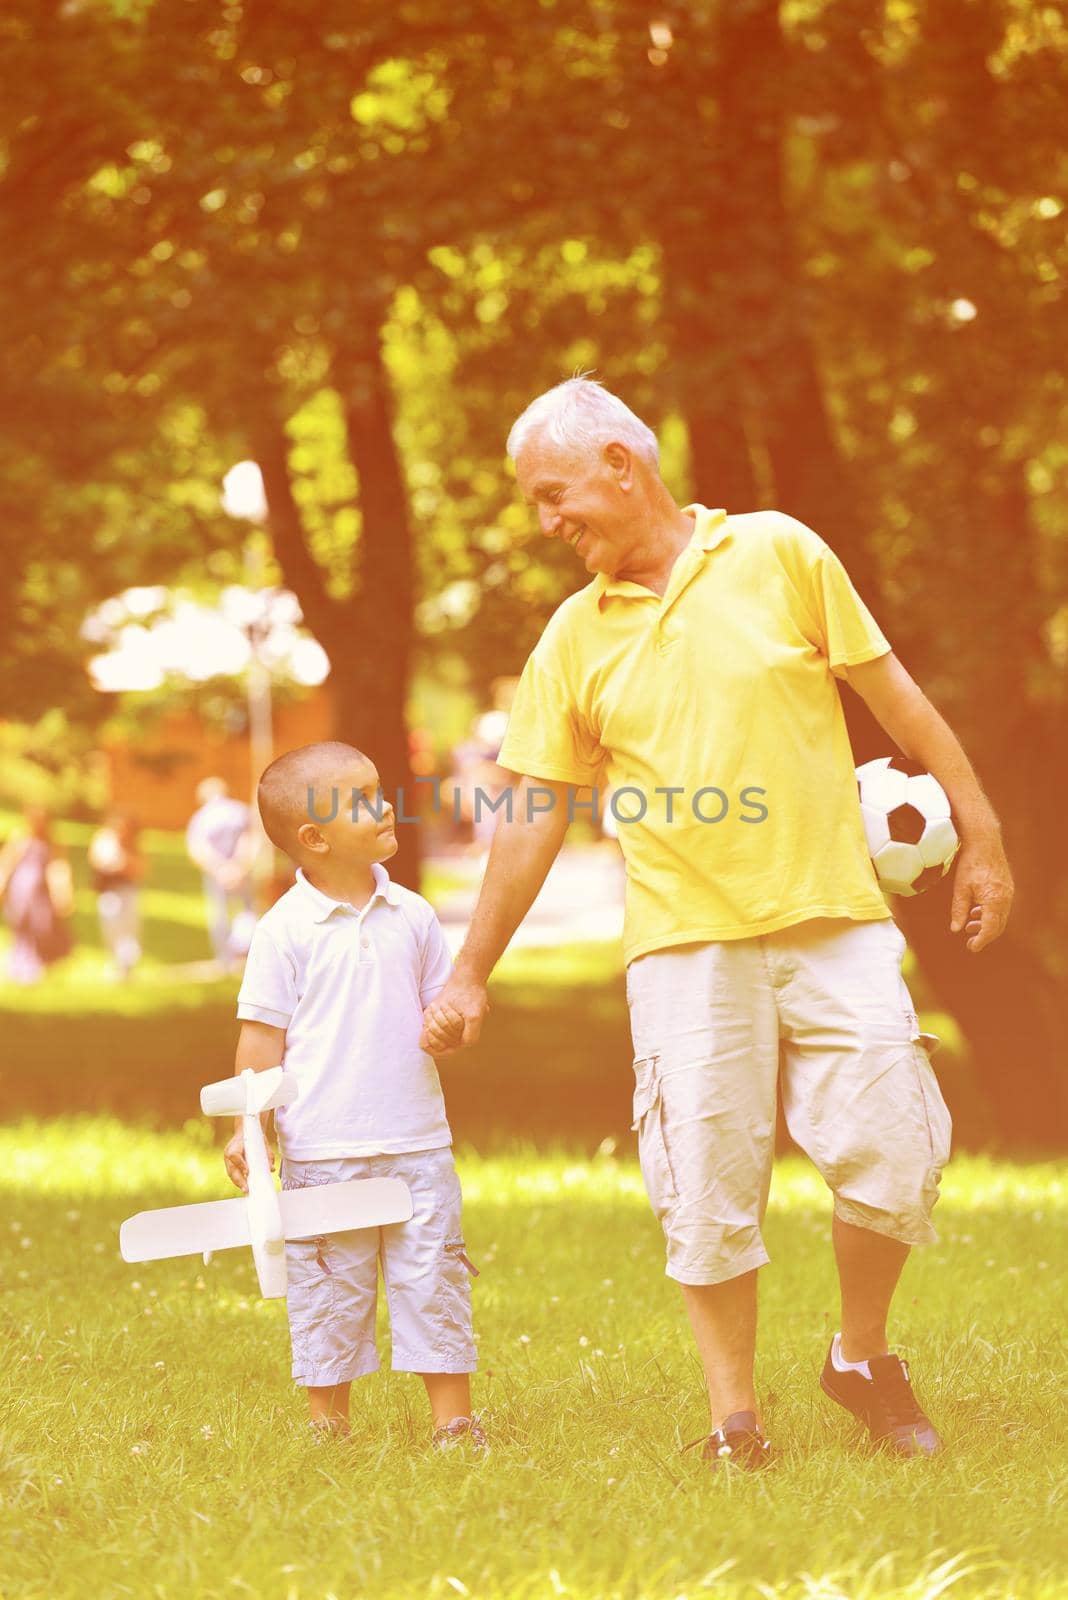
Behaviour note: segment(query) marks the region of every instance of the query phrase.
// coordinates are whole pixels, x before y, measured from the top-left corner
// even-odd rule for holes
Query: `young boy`
[[[258,802],[265,831],[297,866],[296,882],[261,919],[254,935],[237,1004],[241,1026],[235,1069],[264,1070],[283,1062],[299,1083],[299,1098],[275,1112],[283,1189],[375,1176],[399,1176],[410,1188],[415,1210],[410,1222],[287,1243],[288,1308],[295,1380],[308,1389],[312,1425],[347,1434],[351,1380],[378,1370],[375,1323],[379,1255],[389,1304],[393,1369],[420,1373],[429,1397],[437,1446],[465,1438],[484,1450],[485,1432],[471,1413],[469,1375],[477,1366],[471,1327],[469,1272],[461,1228],[461,1195],[435,1062],[418,1044],[424,1008],[446,983],[450,959],[434,911],[421,896],[391,882],[382,864],[398,850],[391,807],[381,799],[378,774],[370,759],[349,745],[328,741],[291,751],[270,764],[259,781]],[[236,1187],[248,1189],[240,1119],[223,1157]]]

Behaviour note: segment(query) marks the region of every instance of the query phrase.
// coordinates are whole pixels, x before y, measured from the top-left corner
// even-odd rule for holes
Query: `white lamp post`
[[[271,673],[260,648],[268,629],[269,602],[263,594],[264,560],[262,545],[258,539],[250,538],[244,546],[245,582],[260,603],[245,623],[250,645],[247,698],[251,769],[251,804],[258,841],[251,866],[257,910],[266,910],[268,885],[273,873],[273,846],[262,831],[255,800],[258,777],[273,758],[272,694]],[[267,522],[268,508],[261,470],[255,461],[241,461],[231,468],[223,478],[222,506],[229,516],[263,527]]]

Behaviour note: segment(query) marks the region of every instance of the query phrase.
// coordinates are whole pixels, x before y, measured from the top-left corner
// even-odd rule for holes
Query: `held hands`
[[[971,842],[964,840],[954,871],[954,884],[951,917],[951,932],[957,933],[964,928],[966,948],[971,953],[978,953],[990,944],[1003,932],[1009,916],[1014,890],[1012,876],[999,836],[994,835]]]
[[[476,1042],[480,1034],[482,1022],[488,1008],[485,986],[459,977],[454,974],[436,998],[424,1010],[422,1031],[419,1041],[419,1047],[436,1057],[448,1055]]]
[[[248,1170],[244,1147],[243,1133],[239,1128],[233,1135],[224,1148],[223,1157],[227,1173],[234,1185],[243,1193],[248,1194]],[[274,1144],[265,1136],[270,1170],[274,1172],[276,1155]]]

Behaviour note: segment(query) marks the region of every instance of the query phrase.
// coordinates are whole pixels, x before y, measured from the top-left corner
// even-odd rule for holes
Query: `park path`
[[[512,941],[512,945],[536,946],[620,939],[622,926],[624,873],[621,854],[611,845],[563,847],[542,889]],[[462,871],[471,881],[441,897],[435,906],[450,950],[454,956],[465,936],[484,871],[484,858],[451,856],[440,863],[452,876]]]

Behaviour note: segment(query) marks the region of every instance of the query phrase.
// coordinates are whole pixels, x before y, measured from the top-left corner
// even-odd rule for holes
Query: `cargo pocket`
[[[464,1239],[460,1238],[447,1240],[443,1247],[445,1255],[460,1263],[472,1278],[479,1276],[480,1272],[466,1254]]]
[[[678,1195],[664,1127],[659,1055],[636,1058],[633,1063],[635,1078],[632,1131],[638,1133],[638,1155],[644,1182],[655,1214],[661,1218],[676,1204]]]
[[[436,1310],[433,1320],[436,1353],[444,1364],[441,1370],[464,1370],[464,1364],[474,1358],[471,1304],[471,1280],[478,1272],[466,1254],[463,1237],[450,1234],[442,1244]]]
[[[952,1122],[935,1073],[930,1063],[930,1057],[941,1046],[937,1036],[917,1031],[913,1038],[914,1061],[929,1135],[932,1165],[935,1170],[934,1181],[936,1185],[942,1168],[949,1157],[951,1144]]]

